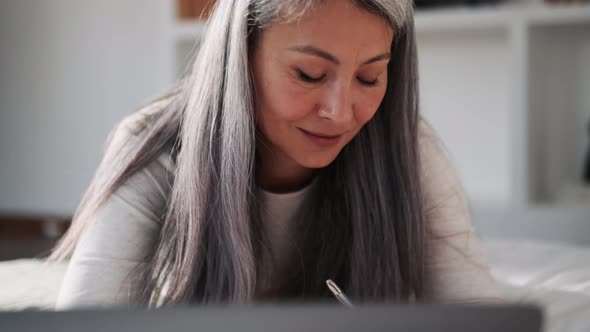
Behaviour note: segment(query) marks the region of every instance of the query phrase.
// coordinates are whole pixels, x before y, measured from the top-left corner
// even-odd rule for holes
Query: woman
[[[74,218],[72,228],[55,250],[53,259],[71,259],[58,301],[58,308],[104,305],[156,305],[180,303],[240,303],[268,300],[318,300],[331,297],[325,281],[332,278],[355,302],[382,301],[470,301],[496,297],[496,288],[478,248],[459,182],[430,128],[418,116],[417,67],[411,0],[220,0],[217,4],[190,76],[174,91],[125,119],[114,131],[100,167]]]

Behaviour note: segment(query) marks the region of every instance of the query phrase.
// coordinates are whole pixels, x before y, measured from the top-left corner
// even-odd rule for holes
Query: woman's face
[[[322,168],[331,163],[343,148],[375,114],[385,94],[388,79],[387,72],[393,31],[384,19],[357,6],[352,1],[325,0],[322,5],[295,23],[273,25],[264,30],[252,55],[255,90],[257,101],[257,123],[266,147],[274,154],[278,154],[304,168]]]

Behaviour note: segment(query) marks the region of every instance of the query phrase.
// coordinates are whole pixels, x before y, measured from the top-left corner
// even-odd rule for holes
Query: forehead
[[[374,55],[375,52],[385,52],[389,51],[394,32],[388,22],[382,17],[365,9],[360,7],[352,1],[342,0],[334,0],[330,1],[324,1],[319,5],[309,10],[295,21],[273,24],[267,27],[263,33],[265,42],[268,46],[277,50],[296,45],[312,45],[341,56],[352,53]]]

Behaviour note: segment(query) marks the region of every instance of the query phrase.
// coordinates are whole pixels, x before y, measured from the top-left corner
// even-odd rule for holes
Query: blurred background
[[[532,239],[590,246],[590,196],[588,168],[590,139],[590,3],[581,1],[416,0],[416,24],[420,63],[422,112],[440,134],[460,174],[471,204],[474,225],[482,238]],[[107,134],[117,121],[163,91],[182,75],[206,27],[200,14],[205,13],[208,1],[184,0],[112,0],[90,1],[68,0],[21,0],[2,2],[0,13],[0,81],[0,260],[39,256],[46,252],[67,225],[98,164]]]

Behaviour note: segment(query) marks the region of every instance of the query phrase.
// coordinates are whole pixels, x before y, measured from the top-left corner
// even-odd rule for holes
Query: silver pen
[[[326,282],[326,283],[330,290],[341,303],[348,307],[354,307],[348,298],[336,284],[330,279],[329,278]]]

